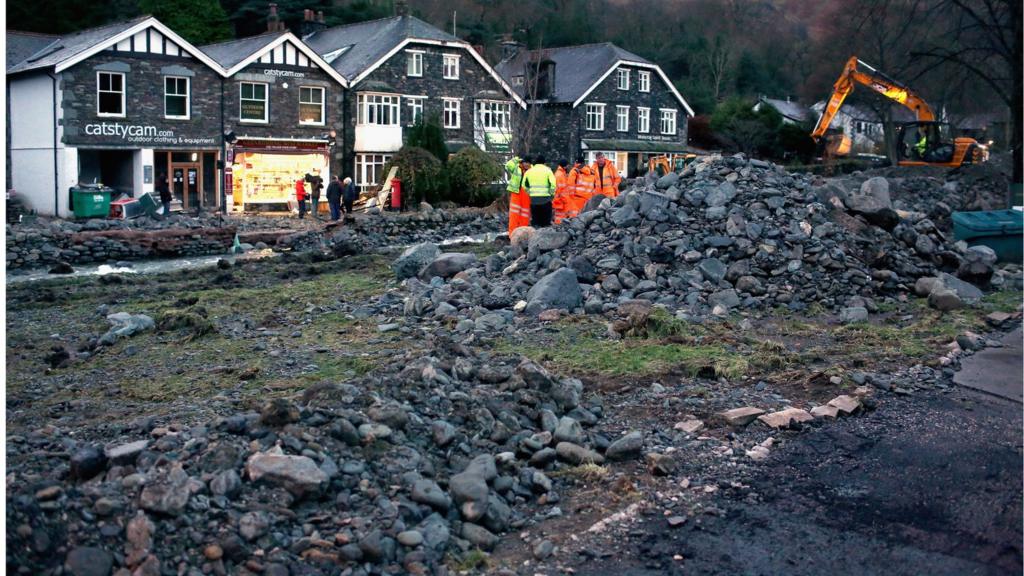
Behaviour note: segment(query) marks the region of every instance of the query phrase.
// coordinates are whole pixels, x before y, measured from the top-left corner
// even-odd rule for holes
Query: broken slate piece
[[[811,415],[817,418],[826,418],[833,419],[838,416],[839,409],[834,406],[828,405],[823,405],[821,406],[816,406],[810,410]]]
[[[770,427],[775,429],[788,428],[792,422],[806,422],[814,419],[811,414],[804,410],[792,407],[784,410],[759,416],[758,420]]]
[[[848,415],[853,413],[860,408],[861,403],[858,399],[848,395],[841,395],[828,402],[828,405],[836,408],[845,415]]]
[[[747,425],[754,421],[759,416],[765,414],[764,410],[752,407],[742,407],[729,410],[720,414],[730,426],[742,427]]]

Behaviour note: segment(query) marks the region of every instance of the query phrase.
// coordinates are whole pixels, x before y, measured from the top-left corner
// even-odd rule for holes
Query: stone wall
[[[520,113],[519,125],[524,132],[516,136],[524,143],[516,153],[531,155],[544,154],[549,162],[564,158],[572,161],[579,153],[579,135],[580,127],[578,117],[570,104],[553,104],[549,105],[536,105]],[[529,119],[533,114],[533,121]]]
[[[148,231],[136,230],[111,230],[72,232],[61,230],[59,226],[21,231],[7,225],[6,236],[6,269],[30,268],[47,266],[63,261],[71,264],[100,263],[110,261],[209,255],[227,253],[231,247],[236,231],[235,227],[208,228],[197,229],[175,228]]]
[[[220,146],[220,93],[221,77],[199,61],[189,58],[142,53],[136,57],[129,53],[102,52],[62,72],[64,141],[67,145],[136,148],[153,148],[214,149]],[[97,115],[97,71],[122,72],[125,78],[125,117],[107,117]],[[164,111],[164,76],[184,76],[190,79],[190,119],[166,119]],[[153,127],[155,133],[135,134],[118,134],[109,128],[106,134],[92,125]]]

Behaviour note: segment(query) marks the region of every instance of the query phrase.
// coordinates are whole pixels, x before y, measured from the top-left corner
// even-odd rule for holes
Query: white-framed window
[[[617,88],[620,90],[629,90],[630,73],[629,69],[620,68],[617,72]]]
[[[459,68],[460,56],[455,54],[443,54],[443,79],[458,79],[460,72]]]
[[[325,125],[325,89],[322,87],[316,87],[300,86],[299,110],[300,124],[311,125]]]
[[[642,107],[638,107],[638,127],[637,129],[638,133],[649,133],[650,129],[650,108]]]
[[[486,131],[506,132],[510,130],[511,106],[510,102],[492,101],[485,101],[476,102],[477,114],[479,121],[479,126]]]
[[[392,156],[389,154],[355,154],[354,184],[359,187],[364,189],[368,187],[380,184],[382,179],[387,175],[383,173],[383,169]]]
[[[616,105],[616,130],[620,132],[627,132],[629,129],[629,106]]]
[[[513,85],[516,86],[523,86],[524,84],[524,76],[520,75],[518,75],[513,77]]]
[[[443,127],[447,129],[459,129],[461,125],[461,101],[457,99],[445,98],[443,100]]]
[[[639,92],[650,92],[650,88],[651,72],[647,71],[638,71]]]
[[[673,109],[661,109],[660,124],[661,134],[669,134],[673,135],[676,134],[676,120],[677,110]]]
[[[97,76],[97,116],[116,116],[121,117],[125,116],[125,77],[124,73],[98,71]]]
[[[416,50],[407,50],[407,76],[414,77],[421,77],[423,74],[423,62],[424,52]]]
[[[264,83],[244,82],[240,82],[240,115],[239,117],[241,122],[260,122],[264,123],[268,122],[268,85]]]
[[[600,131],[604,129],[604,116],[605,104],[595,103],[586,103],[586,129],[593,131]]]
[[[415,124],[422,119],[423,115],[424,102],[427,97],[418,97],[406,96],[405,98],[409,107],[409,124],[410,126]]]
[[[190,116],[190,81],[188,77],[165,76],[165,117],[172,119],[188,119]]]
[[[396,95],[378,94],[358,94],[357,99],[358,116],[357,125],[399,125],[400,119],[399,107],[400,97]]]

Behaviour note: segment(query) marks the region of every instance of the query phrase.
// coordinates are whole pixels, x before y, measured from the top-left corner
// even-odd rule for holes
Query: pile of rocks
[[[475,321],[498,310],[515,309],[535,313],[552,308],[602,313],[639,298],[662,306],[687,319],[726,314],[730,309],[786,307],[797,311],[814,304],[839,312],[845,307],[876,311],[876,299],[911,292],[917,278],[970,269],[973,281],[993,274],[992,264],[967,250],[964,244],[953,245],[928,217],[919,213],[900,216],[893,208],[887,180],[876,176],[852,191],[811,175],[789,174],[780,167],[738,156],[706,158],[678,173],[644,180],[614,199],[594,197],[580,216],[562,225],[538,230],[517,229],[507,249],[480,262],[468,255],[442,254],[428,246],[411,249],[397,260],[394,268],[409,290],[406,314],[468,317]]]
[[[948,235],[952,232],[951,213],[958,211],[976,211],[1005,209],[1010,176],[1011,158],[1007,155],[995,155],[988,163],[966,166],[954,171],[944,168],[922,167],[896,167],[860,172],[834,179],[833,182],[849,190],[857,188],[867,179],[880,176],[886,178],[890,184],[894,208],[901,211],[923,213]]]
[[[112,567],[121,567],[119,574],[313,574],[311,566],[322,566],[331,574],[348,565],[354,573],[442,573],[446,553],[492,548],[502,533],[558,513],[559,482],[551,471],[583,463],[603,461],[602,451],[621,457],[638,454],[643,442],[616,447],[593,427],[603,415],[600,400],[583,400],[580,380],[557,378],[530,361],[507,365],[444,339],[424,352],[409,353],[370,376],[343,384],[325,383],[306,390],[298,403],[283,399],[269,400],[259,412],[233,414],[202,425],[156,425],[149,417],[109,429],[120,439],[105,446],[82,439],[96,429],[73,435],[49,427],[8,439],[8,456],[18,469],[8,494],[9,562],[35,574],[50,573],[64,563],[69,574],[109,574]]]

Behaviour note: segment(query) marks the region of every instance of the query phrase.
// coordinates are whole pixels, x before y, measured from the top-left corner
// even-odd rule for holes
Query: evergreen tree
[[[200,45],[233,38],[225,11],[217,0],[139,0],[138,6],[141,12],[154,16],[177,33],[193,44]]]

